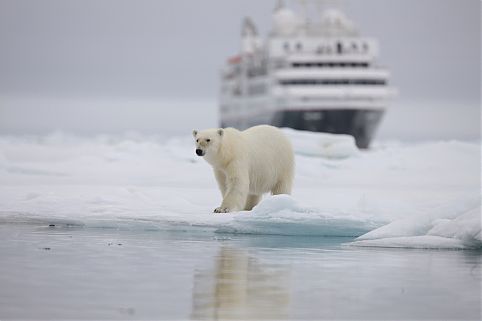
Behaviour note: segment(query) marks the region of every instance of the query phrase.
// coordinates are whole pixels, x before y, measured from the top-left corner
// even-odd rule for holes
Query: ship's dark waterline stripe
[[[300,130],[305,130],[317,132],[324,132],[338,134],[348,134],[354,136],[357,146],[361,148],[368,148],[383,115],[385,111],[381,110],[335,109],[337,110],[312,110],[308,111],[290,110],[285,110],[276,112],[272,121],[272,125],[279,127],[287,127]]]
[[[317,132],[322,132],[338,134],[348,134],[354,136],[358,148],[368,148],[373,137],[384,114],[384,110],[354,109],[320,109],[316,110],[283,110],[276,112],[270,121],[260,121],[260,117],[251,117],[238,122],[222,121],[220,127],[234,127],[243,130],[252,126],[263,124],[269,124],[279,127],[287,127],[299,130],[303,130]]]

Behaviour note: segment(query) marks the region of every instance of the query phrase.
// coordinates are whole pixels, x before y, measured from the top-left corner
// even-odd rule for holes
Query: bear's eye
[[[206,143],[207,141],[209,144],[210,140],[211,139],[206,139]]]
[[[199,139],[196,139],[196,142],[199,142]]]

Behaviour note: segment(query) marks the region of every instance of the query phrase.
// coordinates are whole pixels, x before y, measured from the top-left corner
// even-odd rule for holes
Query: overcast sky
[[[73,110],[66,101],[104,102],[106,106],[117,101],[163,101],[158,110],[160,118],[164,115],[171,122],[178,118],[168,118],[176,111],[169,107],[171,102],[184,101],[202,101],[206,109],[206,121],[201,125],[215,123],[219,68],[227,57],[236,53],[239,48],[241,19],[245,16],[251,16],[264,36],[271,28],[271,16],[275,1],[245,0],[178,0],[174,1],[66,0],[0,0],[0,118],[0,132],[20,131],[35,127],[35,120],[27,124],[17,124],[26,113],[41,115],[47,99],[61,100],[65,110]],[[399,88],[400,96],[394,104],[394,111],[388,113],[382,132],[396,137],[400,119],[411,119],[418,106],[441,106],[446,122],[461,114],[450,135],[472,135],[479,128],[480,114],[480,23],[481,9],[479,0],[346,0],[342,5],[347,14],[359,27],[363,35],[379,38],[381,50],[380,62],[392,70],[392,84]],[[112,112],[112,107],[106,107],[102,117]],[[296,10],[297,1],[286,1]],[[44,129],[60,127],[36,124]],[[68,119],[64,119],[65,128],[69,130]],[[430,120],[432,111],[425,112]],[[442,123],[434,126],[441,130]]]

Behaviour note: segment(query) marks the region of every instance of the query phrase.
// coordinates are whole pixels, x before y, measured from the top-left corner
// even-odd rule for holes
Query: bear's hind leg
[[[244,210],[250,211],[254,207],[258,204],[261,198],[261,195],[255,195],[252,194],[248,195],[246,203]]]
[[[291,180],[283,180],[281,181],[280,181],[275,185],[271,191],[272,195],[286,194],[290,195],[291,193],[291,187],[292,185]]]

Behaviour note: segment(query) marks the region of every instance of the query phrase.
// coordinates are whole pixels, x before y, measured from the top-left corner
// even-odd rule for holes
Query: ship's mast
[[[307,1],[305,0],[298,0],[299,5],[301,9],[301,14],[304,21],[306,21],[308,18],[308,10]]]
[[[278,0],[275,6],[273,11],[275,12],[281,9],[286,7],[285,2],[282,0]]]
[[[297,0],[298,5],[301,9],[300,12],[300,16],[305,24],[310,24],[310,8],[316,8],[317,13],[319,18],[325,10],[330,9],[335,9],[343,12],[343,7],[342,0]],[[284,6],[284,2],[280,0],[275,8],[279,8],[280,6]]]
[[[343,9],[342,0],[312,0],[316,5],[320,11],[323,11],[325,9],[329,9],[329,8],[342,10]]]

